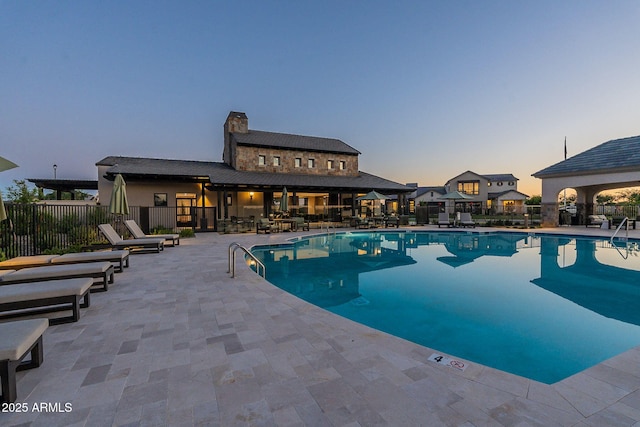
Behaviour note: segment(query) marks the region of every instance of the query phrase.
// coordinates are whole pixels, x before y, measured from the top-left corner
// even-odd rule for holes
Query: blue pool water
[[[605,241],[550,235],[533,236],[519,233],[399,232],[375,232],[326,235],[302,239],[286,245],[255,247],[251,251],[266,264],[266,280],[286,291],[334,313],[449,355],[465,359],[549,384],[560,380],[640,344],[640,259],[633,251],[638,245],[624,244],[618,250]]]

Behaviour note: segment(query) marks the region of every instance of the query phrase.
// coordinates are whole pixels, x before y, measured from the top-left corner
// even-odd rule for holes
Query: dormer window
[[[273,159],[273,166],[281,166],[281,157],[279,156],[274,156]]]
[[[266,164],[266,156],[264,155],[259,155],[258,158],[258,165],[261,166],[265,166]]]
[[[315,159],[308,159],[308,168],[313,169],[311,168],[315,168]]]
[[[296,168],[300,168],[302,164],[302,158],[295,158],[294,161],[294,165]]]
[[[343,160],[339,162],[339,169],[341,170],[345,170],[346,168],[346,162]]]
[[[328,160],[327,163],[327,167],[329,170],[333,170],[334,168],[334,160]]]

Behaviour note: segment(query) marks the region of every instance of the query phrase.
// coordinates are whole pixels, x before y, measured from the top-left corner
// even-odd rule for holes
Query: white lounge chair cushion
[[[16,271],[17,270],[0,270],[0,280],[2,280],[2,277],[7,275]]]
[[[21,280],[49,279],[58,277],[63,278],[66,276],[84,274],[93,274],[106,273],[107,270],[112,267],[111,262],[99,262],[57,265],[53,265],[38,267],[25,268],[6,275],[0,276],[0,281],[8,281],[6,282]]]
[[[129,250],[115,250],[113,251],[80,252],[78,253],[68,253],[57,257],[51,260],[51,264],[64,264],[78,262],[103,261],[111,261],[116,260],[123,261],[129,254]]]
[[[42,335],[49,325],[48,319],[38,318],[0,323],[0,336],[3,338],[0,341],[0,360],[10,360],[15,361],[19,360]]]
[[[24,284],[19,284],[7,286],[0,286],[0,301],[3,303],[13,303],[23,301],[27,301],[64,296],[75,295],[81,296],[85,294],[89,288],[94,284],[92,278],[74,278],[70,279],[53,280],[42,282],[36,282]]]
[[[180,234],[160,234],[146,235],[143,231],[134,220],[126,220],[125,224],[133,236],[133,237],[137,239],[150,238],[159,238],[171,240],[178,239]]]
[[[13,269],[22,267],[27,266],[46,265],[50,263],[52,259],[58,257],[58,255],[38,255],[34,256],[21,256],[0,262],[0,269]]]

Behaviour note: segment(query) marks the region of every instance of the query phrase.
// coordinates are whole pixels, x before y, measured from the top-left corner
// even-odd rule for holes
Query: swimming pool
[[[273,284],[311,303],[352,320],[431,348],[436,351],[550,384],[572,375],[640,344],[640,258],[611,246],[608,241],[556,235],[532,235],[520,233],[447,232],[364,232],[323,235],[302,239],[283,245],[253,247],[252,252],[266,265],[266,279]]]

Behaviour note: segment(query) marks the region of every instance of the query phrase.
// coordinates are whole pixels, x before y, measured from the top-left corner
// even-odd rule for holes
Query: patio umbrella
[[[374,190],[372,190],[372,191],[363,196],[357,198],[356,200],[361,201],[371,201],[372,203],[371,215],[373,216],[374,206],[375,201],[380,200],[385,200],[389,199],[389,197],[379,193]]]
[[[6,219],[7,217],[5,209],[2,198],[2,194],[0,192],[0,221],[2,221]]]
[[[0,172],[18,167],[18,165],[2,157],[0,157]],[[0,195],[0,221],[4,221],[7,217],[5,209],[3,202],[1,192]]]
[[[287,188],[285,187],[283,187],[281,199],[280,208],[282,212],[284,212],[288,211],[288,195]]]
[[[455,202],[459,200],[465,200],[472,199],[474,198],[464,193],[460,192],[456,190],[448,193],[440,197],[439,199],[450,200],[452,200],[454,204],[454,211],[455,209]]]
[[[110,201],[109,209],[110,213],[118,215],[129,215],[129,210],[126,192],[126,184],[121,174],[118,174],[115,178]]]
[[[0,172],[18,167],[18,165],[2,157],[0,157]]]

